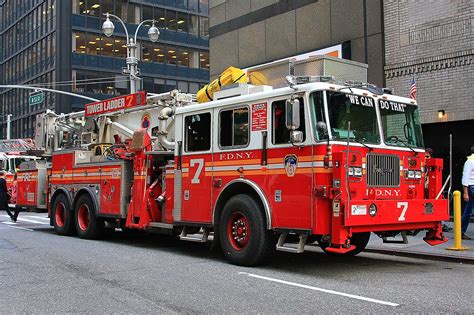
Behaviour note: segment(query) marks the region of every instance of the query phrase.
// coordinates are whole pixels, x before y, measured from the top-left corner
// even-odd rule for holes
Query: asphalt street
[[[83,240],[76,237],[62,237],[55,234],[45,214],[21,213],[17,224],[11,222],[4,212],[0,212],[0,313],[121,313],[328,313],[338,312],[361,313],[440,313],[453,312],[474,314],[472,299],[474,288],[474,265],[365,253],[353,258],[335,258],[318,251],[299,255],[276,252],[265,267],[247,268],[230,265],[218,251],[211,251],[209,245],[178,241],[173,238],[154,235],[115,233],[100,241]]]

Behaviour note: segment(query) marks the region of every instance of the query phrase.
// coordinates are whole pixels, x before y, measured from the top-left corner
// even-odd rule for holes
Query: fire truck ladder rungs
[[[282,251],[294,253],[303,253],[307,240],[308,235],[306,234],[300,234],[299,237],[299,241],[296,247],[285,246],[285,242],[288,235],[288,233],[283,232],[280,236],[277,244],[276,247],[277,250]]]
[[[194,234],[188,235],[187,230],[186,232],[186,227],[184,227],[179,237],[181,239],[180,240],[196,242],[204,243],[208,241],[209,235],[210,232],[208,228],[204,228],[202,234]]]

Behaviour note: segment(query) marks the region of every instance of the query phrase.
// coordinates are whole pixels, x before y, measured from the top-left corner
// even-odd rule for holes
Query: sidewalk
[[[463,263],[474,264],[474,223],[471,222],[466,233],[473,240],[462,240],[462,247],[470,247],[470,250],[458,251],[446,250],[446,248],[453,246],[454,240],[454,229],[450,232],[445,232],[444,235],[450,240],[446,243],[432,247],[422,240],[426,233],[427,232],[421,232],[416,236],[408,236],[408,244],[384,244],[382,239],[372,234],[370,241],[365,251],[370,252],[399,256],[416,257],[416,258],[442,260],[447,261]],[[446,222],[448,226],[453,227],[453,222]]]

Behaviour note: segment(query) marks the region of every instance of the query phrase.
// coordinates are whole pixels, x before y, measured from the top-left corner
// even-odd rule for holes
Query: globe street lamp
[[[152,26],[149,28],[148,33],[149,38],[152,42],[156,42],[159,39],[160,33],[159,29],[155,25],[155,20],[145,20],[140,23],[136,29],[135,34],[133,38],[129,37],[128,31],[126,27],[124,22],[117,16],[109,13],[105,13],[106,19],[102,25],[102,29],[105,35],[109,37],[113,35],[115,28],[114,23],[109,19],[112,17],[118,20],[122,25],[125,31],[127,40],[127,57],[126,59],[127,69],[123,69],[123,74],[129,74],[130,78],[130,87],[131,93],[137,93],[137,82],[141,79],[138,77],[139,73],[138,64],[139,58],[137,55],[137,38],[138,32],[140,28],[144,23],[151,22]]]

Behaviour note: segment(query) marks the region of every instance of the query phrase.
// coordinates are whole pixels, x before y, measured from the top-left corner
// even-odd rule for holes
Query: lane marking
[[[36,224],[47,225],[48,223],[38,221],[24,218],[20,217],[19,217],[17,221],[18,222],[25,222],[34,223]],[[10,218],[9,217],[8,215],[3,215],[2,216]]]
[[[239,272],[239,274],[244,275],[251,277],[269,281],[288,285],[307,289],[315,291],[337,295],[346,297],[354,299],[361,300],[373,303],[385,305],[395,307],[399,306],[399,304],[375,299],[346,293],[332,290],[325,289],[307,285],[297,283],[268,277],[258,275],[245,272]]]
[[[27,222],[31,223],[44,225],[48,225],[48,223],[29,219],[19,217],[17,221],[18,222]]]
[[[22,229],[20,230],[25,230],[29,231],[34,232],[34,230],[27,228],[17,226],[13,226],[17,223],[13,222],[0,222],[6,225],[11,228]]]
[[[25,216],[30,218],[37,219],[45,220],[49,222],[50,220],[50,219],[46,217],[42,217],[29,215],[22,215],[22,217],[26,217]]]

